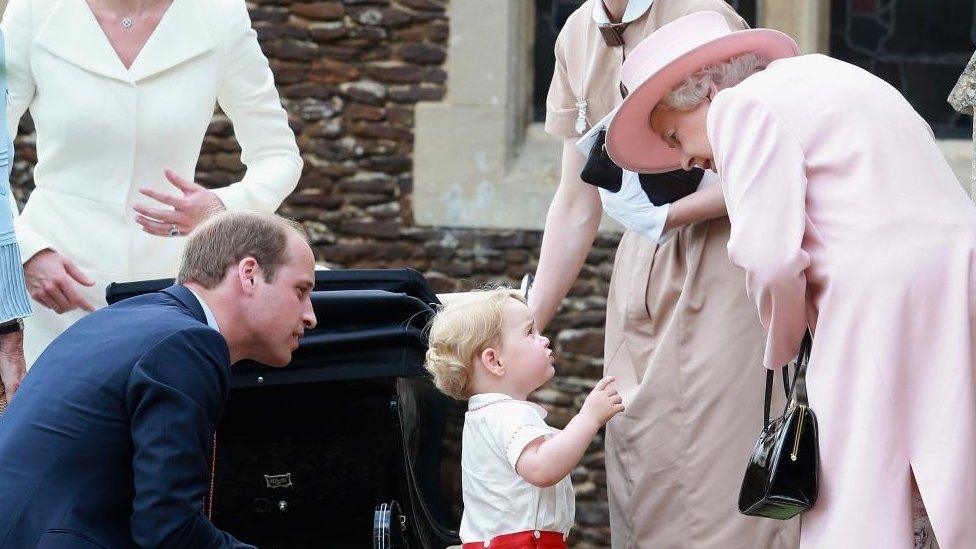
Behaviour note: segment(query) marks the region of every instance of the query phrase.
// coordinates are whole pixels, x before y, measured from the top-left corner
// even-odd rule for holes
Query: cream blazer
[[[13,135],[24,112],[29,110],[36,129],[37,164],[34,170],[35,189],[14,226],[24,262],[47,247],[67,256],[98,283],[85,295],[102,306],[106,283],[175,276],[185,239],[150,236],[134,221],[133,203],[139,202],[165,208],[137,192],[143,186],[171,193],[179,192],[163,176],[165,166],[192,181],[204,136],[218,104],[232,122],[247,170],[242,180],[214,191],[230,210],[274,211],[297,184],[302,165],[293,131],[289,128],[268,63],[259,46],[243,0],[174,0],[131,67],[126,70],[84,0],[10,0],[0,26],[6,43],[8,82],[7,124]],[[44,341],[52,338],[80,315],[69,314],[41,321]],[[35,303],[36,316],[59,316]]]

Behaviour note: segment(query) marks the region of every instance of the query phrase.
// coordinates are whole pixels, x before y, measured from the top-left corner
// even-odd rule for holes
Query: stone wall
[[[437,101],[444,97],[446,45],[450,35],[444,0],[357,0],[298,2],[290,0],[261,0],[249,2],[252,21],[270,63],[306,164],[299,186],[282,208],[283,213],[300,221],[308,228],[318,260],[334,267],[361,268],[414,267],[426,275],[437,292],[465,291],[488,283],[506,282],[516,286],[523,275],[535,269],[542,234],[528,231],[461,230],[415,226],[412,213],[412,163],[414,107],[418,101]],[[601,234],[569,298],[548,331],[558,355],[557,377],[533,397],[551,410],[549,422],[560,428],[571,418],[602,371],[604,309],[616,237]],[[573,539],[574,547],[607,547],[609,540],[602,439],[597,439],[573,475],[577,493],[577,527]],[[218,113],[210,127],[198,165],[197,181],[206,185],[222,185],[238,179],[243,171],[230,122]],[[31,168],[36,159],[30,120],[25,118],[17,141],[15,169],[12,179],[17,197],[24,201],[31,186]]]

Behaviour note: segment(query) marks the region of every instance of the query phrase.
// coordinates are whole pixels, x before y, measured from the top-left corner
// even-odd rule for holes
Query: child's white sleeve
[[[494,441],[497,447],[502,449],[510,465],[515,468],[518,460],[526,446],[538,438],[554,434],[555,430],[544,422],[541,411],[536,405],[526,402],[509,401],[494,406],[484,412],[492,415],[489,420]]]

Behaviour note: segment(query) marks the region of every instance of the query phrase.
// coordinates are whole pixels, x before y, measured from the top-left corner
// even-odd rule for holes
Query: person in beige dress
[[[745,28],[745,22],[722,0],[587,0],[567,21],[555,44],[556,65],[547,101],[546,131],[564,138],[561,182],[548,212],[540,259],[529,303],[541,330],[549,323],[578,274],[595,238],[603,209],[627,228],[617,249],[608,298],[604,374],[615,377],[627,409],[606,426],[606,461],[612,546],[616,548],[693,549],[782,549],[798,547],[798,522],[745,517],[737,511],[737,496],[745,466],[762,424],[763,375],[755,372],[762,362],[765,334],[746,292],[744,276],[727,258],[729,226],[719,184],[708,171],[697,191],[668,205],[656,206],[648,202],[635,174],[625,173],[621,190],[616,193],[584,183],[579,175],[587,157],[575,145],[581,134],[600,124],[623,99],[618,75],[624,56],[653,31],[668,22],[695,11],[720,11],[735,28]]]

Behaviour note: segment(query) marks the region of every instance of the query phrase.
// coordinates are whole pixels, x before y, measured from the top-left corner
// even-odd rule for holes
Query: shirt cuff
[[[570,111],[547,111],[544,127],[546,133],[567,138],[577,138],[581,135],[575,130],[575,125],[577,118],[577,110]]]
[[[552,435],[553,431],[552,428],[529,424],[524,424],[516,429],[510,436],[505,448],[506,456],[509,462],[514,469],[525,447],[535,440],[541,437]]]
[[[31,315],[31,308],[29,295],[27,291],[17,243],[10,243],[0,246],[0,323],[19,318],[23,318]]]
[[[661,243],[669,239],[670,235],[674,233],[673,229],[665,230],[665,228],[671,203],[667,203],[660,206],[653,212],[652,216],[653,222],[646,225],[644,231],[647,236],[656,242]]]

